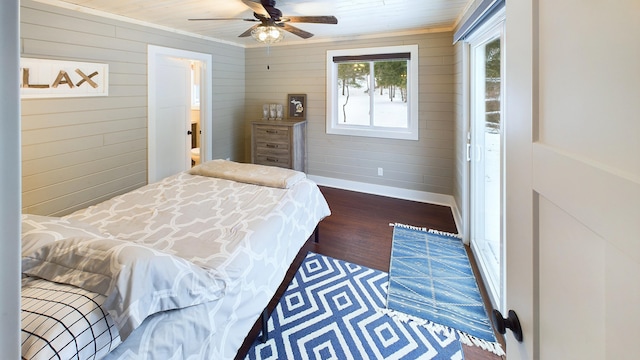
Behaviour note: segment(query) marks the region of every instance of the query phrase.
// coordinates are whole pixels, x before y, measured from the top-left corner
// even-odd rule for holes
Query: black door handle
[[[519,320],[515,311],[511,310],[508,311],[508,317],[504,318],[500,311],[494,309],[492,312],[492,321],[496,330],[501,334],[506,334],[506,328],[511,329],[517,341],[522,342],[523,340],[523,334],[521,326]]]
[[[192,131],[190,129],[188,132],[187,130],[187,135],[192,135]]]

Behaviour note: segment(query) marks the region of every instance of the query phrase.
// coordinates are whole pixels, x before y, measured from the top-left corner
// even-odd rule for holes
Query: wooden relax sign
[[[22,98],[72,97],[91,96],[108,96],[108,64],[89,63],[40,59],[21,58],[21,80],[20,89]]]

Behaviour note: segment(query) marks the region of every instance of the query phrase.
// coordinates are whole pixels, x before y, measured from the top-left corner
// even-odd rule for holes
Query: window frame
[[[327,66],[326,123],[326,134],[332,134],[383,138],[413,140],[419,140],[419,120],[418,115],[419,93],[419,82],[418,45],[403,45],[399,46],[376,47],[353,49],[327,50]],[[410,58],[407,62],[407,128],[397,128],[383,127],[371,125],[348,125],[339,123],[338,104],[338,63],[333,61],[334,57],[351,56],[365,56],[391,54],[396,53],[410,53]],[[384,61],[384,57],[378,60]]]

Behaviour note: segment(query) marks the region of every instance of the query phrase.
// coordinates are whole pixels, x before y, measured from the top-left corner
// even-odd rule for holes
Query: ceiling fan
[[[194,21],[225,20],[240,20],[260,23],[253,26],[246,31],[239,35],[239,37],[247,37],[260,28],[266,28],[274,26],[283,29],[304,39],[311,38],[314,34],[291,25],[289,23],[305,23],[328,24],[337,24],[339,20],[334,16],[283,16],[282,12],[275,7],[276,0],[242,0],[242,2],[250,8],[254,13],[254,18],[209,18],[189,19],[187,20]]]

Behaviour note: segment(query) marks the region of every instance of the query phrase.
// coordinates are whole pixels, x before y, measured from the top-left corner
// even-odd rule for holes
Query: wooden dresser
[[[306,172],[306,120],[291,121],[287,120],[260,120],[252,122],[252,162],[257,164],[277,166],[296,170]]]

